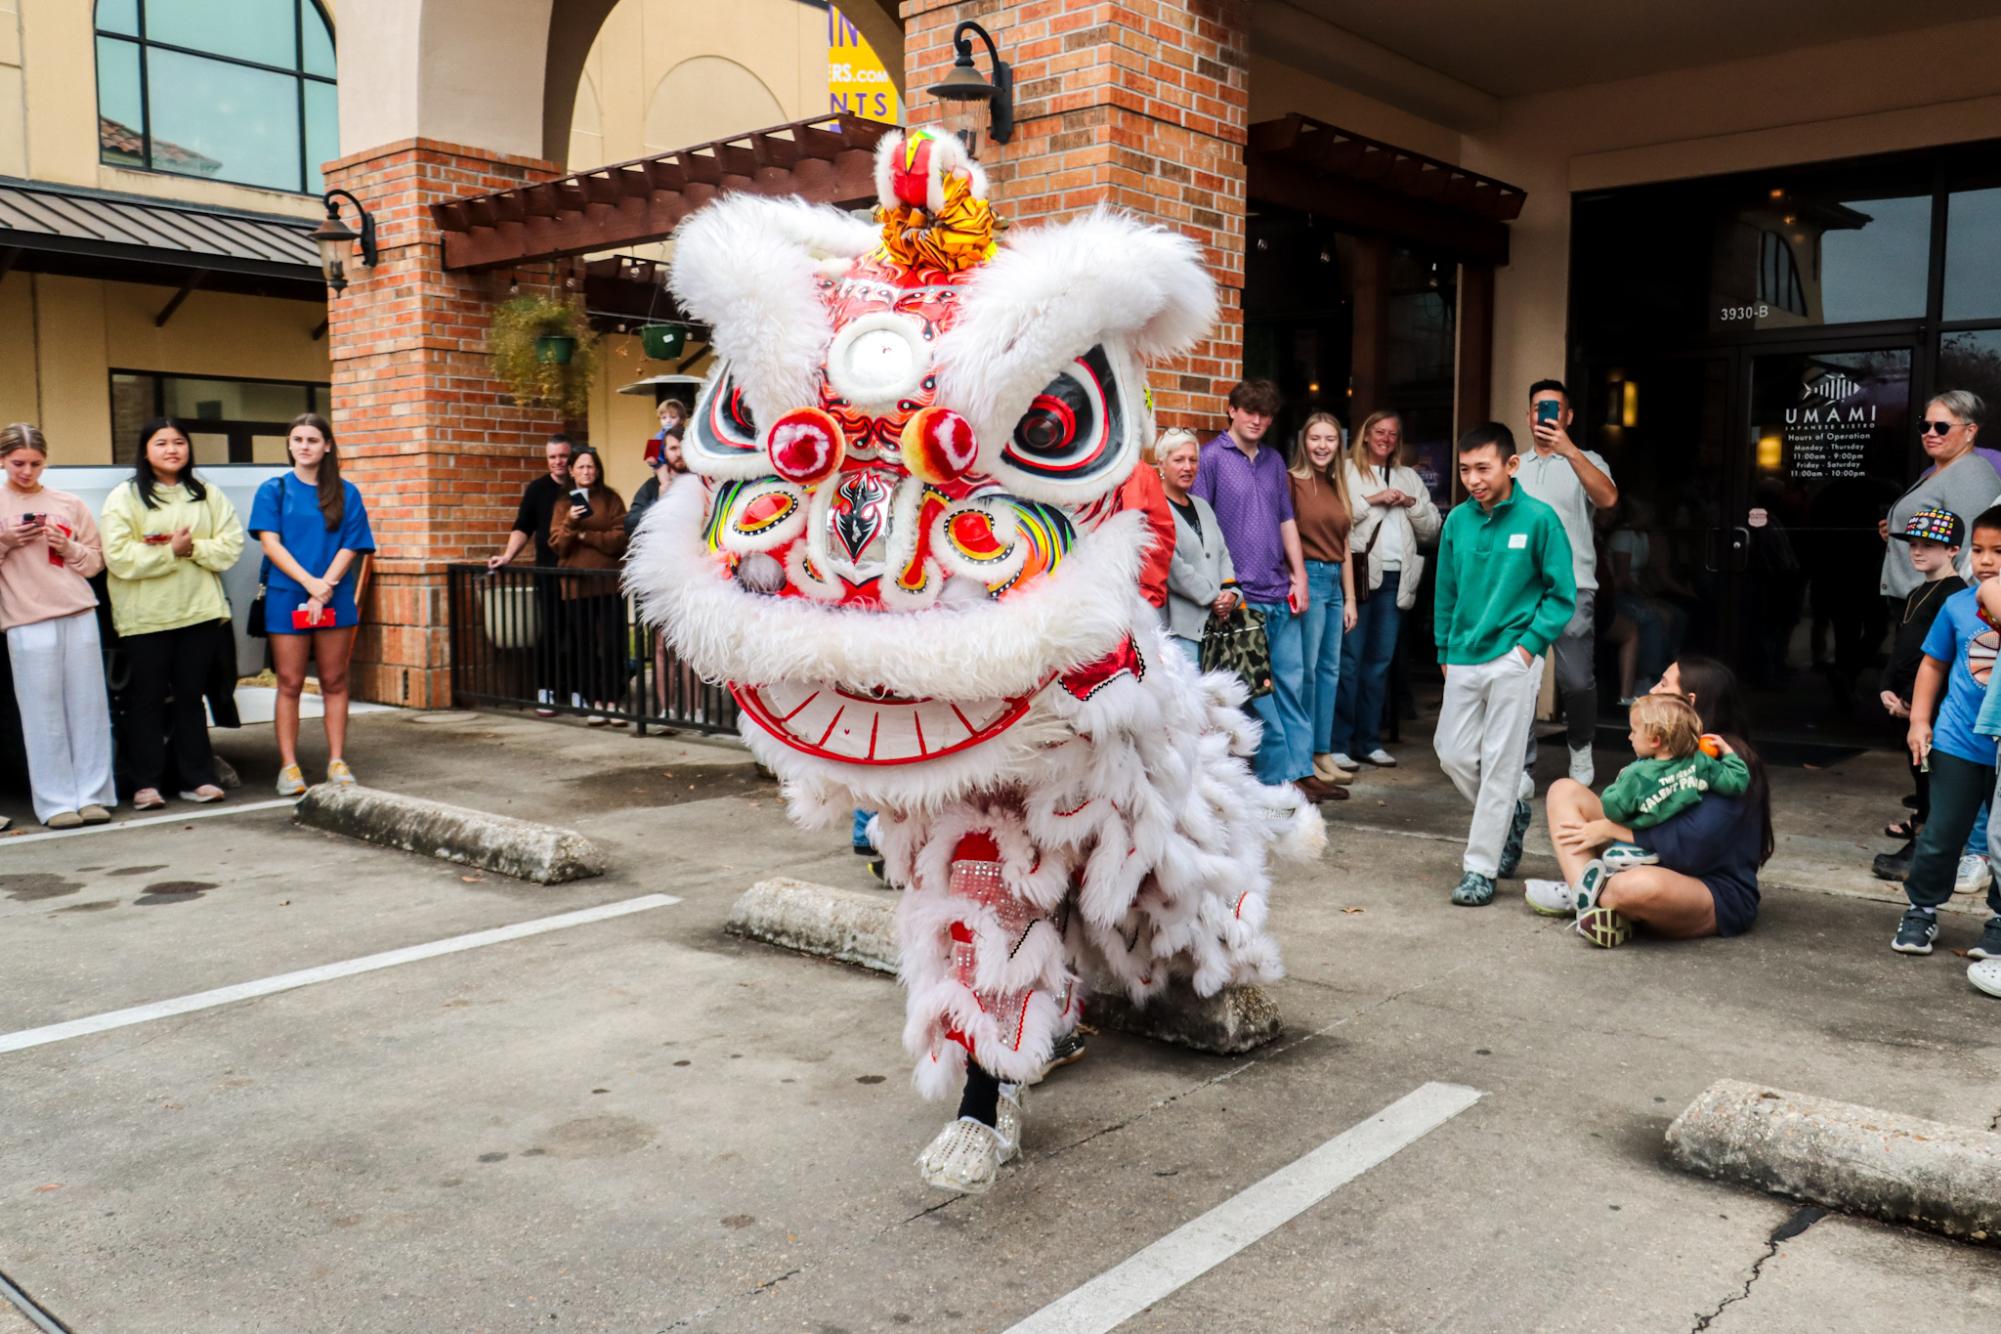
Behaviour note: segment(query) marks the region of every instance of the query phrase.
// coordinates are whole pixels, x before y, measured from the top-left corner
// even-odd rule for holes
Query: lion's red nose
[[[805,485],[815,485],[831,477],[840,467],[845,454],[845,437],[832,415],[820,408],[802,407],[785,413],[772,424],[767,437],[767,450],[774,471],[786,480]]]
[[[977,442],[969,422],[949,409],[931,405],[916,412],[907,423],[900,437],[901,456],[907,470],[922,481],[935,485],[955,480],[971,470],[977,458]]]

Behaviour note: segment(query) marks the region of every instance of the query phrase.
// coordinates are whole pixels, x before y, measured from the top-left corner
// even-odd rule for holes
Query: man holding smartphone
[[[545,445],[546,474],[536,478],[526,486],[505,548],[488,559],[488,571],[497,571],[509,564],[532,540],[535,552],[535,567],[552,569],[559,563],[549,541],[553,514],[558,503],[568,504],[570,485],[568,466],[574,443],[566,433],[551,434]],[[537,715],[554,717],[553,705],[563,685],[553,629],[562,612],[555,578],[533,575],[538,624],[542,629],[536,644]]]
[[[1604,457],[1576,445],[1569,432],[1574,413],[1566,386],[1560,380],[1544,379],[1530,386],[1528,417],[1534,448],[1521,460],[1514,484],[1556,511],[1570,543],[1576,591],[1576,609],[1552,648],[1557,688],[1564,707],[1570,760],[1568,777],[1588,787],[1596,781],[1592,745],[1597,723],[1597,696],[1595,678],[1595,595],[1597,586],[1592,512],[1616,505],[1619,494]],[[1537,755],[1532,733],[1524,763],[1532,770]]]
[[[1311,721],[1306,710],[1301,616],[1307,607],[1306,575],[1285,460],[1278,450],[1261,445],[1282,404],[1276,387],[1267,379],[1237,383],[1228,399],[1229,428],[1202,448],[1192,493],[1212,505],[1245,602],[1264,617],[1274,688],[1251,703],[1264,728],[1254,767],[1260,782],[1275,786],[1290,783],[1314,802],[1347,799],[1346,790],[1320,780],[1314,773]]]

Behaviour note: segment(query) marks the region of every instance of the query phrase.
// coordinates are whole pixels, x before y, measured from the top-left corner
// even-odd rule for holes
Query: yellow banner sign
[[[882,62],[853,23],[831,4],[828,8],[828,87],[830,111],[898,125],[902,120],[900,100],[893,80]]]

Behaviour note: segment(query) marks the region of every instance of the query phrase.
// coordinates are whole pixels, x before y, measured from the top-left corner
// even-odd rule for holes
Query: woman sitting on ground
[[[1701,719],[1703,731],[1719,735],[1750,770],[1749,789],[1740,797],[1713,795],[1655,827],[1635,831],[1606,819],[1599,796],[1567,778],[1552,784],[1547,797],[1547,823],[1564,881],[1529,880],[1524,896],[1532,909],[1547,916],[1579,914],[1579,934],[1607,948],[1625,942],[1634,923],[1670,938],[1739,935],[1754,925],[1759,905],[1758,872],[1774,851],[1769,788],[1763,765],[1745,738],[1745,722],[1736,678],[1729,668],[1709,658],[1688,657],[1669,665],[1652,692],[1687,698]],[[1598,854],[1611,843],[1635,843],[1641,863],[1613,873]]]

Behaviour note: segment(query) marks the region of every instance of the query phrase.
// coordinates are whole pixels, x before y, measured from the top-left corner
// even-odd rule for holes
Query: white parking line
[[[0,1035],[1,1054],[286,991],[322,982],[614,918],[680,902],[678,898],[663,894],[650,894],[627,900],[418,945],[42,1027]]]
[[[295,806],[299,798],[287,797],[256,802],[205,806],[201,809],[166,815],[149,816],[72,829],[13,835],[0,834],[0,848],[54,839],[64,839],[157,825]]]
[[[1465,1086],[1430,1082],[1188,1223],[1009,1329],[1008,1334],[1104,1334],[1255,1242],[1477,1102],[1483,1093]]]

